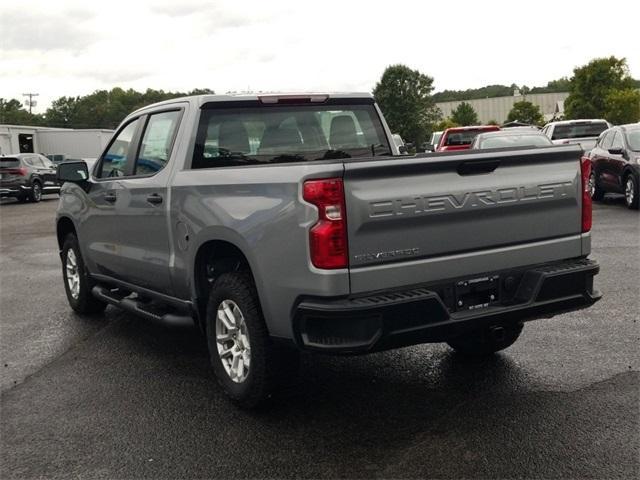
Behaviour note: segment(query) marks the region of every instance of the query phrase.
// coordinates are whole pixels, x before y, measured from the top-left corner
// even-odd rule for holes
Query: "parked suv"
[[[90,173],[85,162],[69,162],[59,165],[59,177],[65,181],[57,214],[57,235],[66,294],[71,307],[79,313],[101,312],[108,303],[149,319],[192,318],[206,336],[214,373],[225,392],[243,406],[254,406],[268,398],[279,378],[295,371],[298,351],[357,354],[427,342],[446,342],[462,355],[490,355],[513,344],[521,334],[524,322],[590,306],[601,297],[592,284],[599,267],[590,258],[591,199],[587,187],[590,166],[576,146],[413,155],[400,155],[381,112],[370,94],[206,96],[170,100],[138,110],[127,117]]]
[[[39,203],[43,194],[58,193],[60,188],[56,175],[56,167],[47,157],[38,154],[26,153],[0,157],[0,197],[15,197],[21,202],[28,200]]]
[[[632,209],[638,209],[640,202],[639,188],[640,182],[640,123],[617,126],[602,132],[589,156],[592,163],[592,170],[589,185],[593,200],[601,200],[607,192],[621,193],[625,195],[626,205]]]

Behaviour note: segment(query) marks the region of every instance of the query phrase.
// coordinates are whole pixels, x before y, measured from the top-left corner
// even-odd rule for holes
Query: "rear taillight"
[[[18,167],[20,168],[15,168],[4,170],[2,170],[6,173],[14,175],[25,176],[28,174],[27,168],[23,167]]]
[[[590,231],[592,226],[592,200],[589,182],[591,173],[591,160],[587,157],[582,157],[581,160],[582,200],[582,232],[585,233]]]
[[[326,179],[305,181],[303,189],[303,196],[304,200],[316,206],[318,210],[318,221],[310,230],[309,235],[311,263],[316,267],[323,269],[339,269],[348,267],[348,255],[346,214],[343,182],[341,178]]]

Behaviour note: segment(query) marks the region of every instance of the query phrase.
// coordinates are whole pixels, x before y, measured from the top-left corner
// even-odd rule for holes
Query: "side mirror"
[[[624,152],[625,151],[621,148],[612,148],[608,150],[609,153],[613,155],[622,155]]]
[[[89,175],[87,164],[83,161],[78,161],[74,162],[64,162],[58,165],[57,172],[57,178],[59,183],[70,182],[80,184],[87,182]]]
[[[404,154],[408,153],[408,150],[406,145],[402,145],[398,147],[398,149],[400,154]]]

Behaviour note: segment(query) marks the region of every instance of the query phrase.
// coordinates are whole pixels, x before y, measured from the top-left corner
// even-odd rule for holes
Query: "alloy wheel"
[[[33,191],[33,196],[36,201],[40,201],[42,196],[42,193],[41,188],[39,183],[34,183],[32,187]]]
[[[228,299],[223,301],[218,305],[215,327],[217,349],[220,360],[226,372],[231,380],[237,383],[241,383],[245,381],[249,374],[251,359],[251,351],[250,340],[248,331],[244,316],[238,305],[233,301]]]
[[[67,283],[71,296],[76,300],[78,299],[80,291],[80,277],[78,269],[77,258],[73,249],[69,249],[67,252],[65,269],[66,267],[66,277]]]
[[[631,206],[634,200],[635,191],[635,187],[633,179],[630,175],[626,180],[625,189],[625,195],[626,205]]]

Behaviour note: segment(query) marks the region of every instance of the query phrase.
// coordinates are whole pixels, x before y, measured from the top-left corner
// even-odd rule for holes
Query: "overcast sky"
[[[109,89],[116,86],[141,90],[148,88],[185,91],[196,87],[213,89],[218,93],[243,90],[282,91],[371,91],[386,66],[400,62],[434,77],[436,90],[473,88],[491,84],[543,85],[550,80],[571,75],[573,68],[597,57],[613,55],[626,57],[633,77],[640,78],[640,39],[638,35],[638,9],[633,1],[589,1],[541,0],[526,2],[494,0],[420,2],[403,1],[265,0],[261,1],[225,0],[124,1],[106,0],[96,2],[67,0],[41,1],[3,1],[0,7],[0,97],[22,99],[22,93],[39,92],[37,112],[43,112],[53,99],[63,96],[85,95],[97,89]]]

